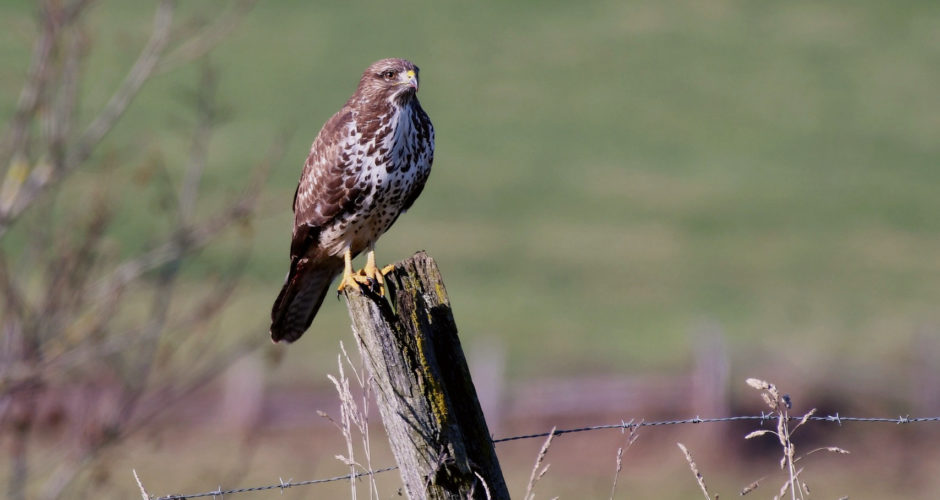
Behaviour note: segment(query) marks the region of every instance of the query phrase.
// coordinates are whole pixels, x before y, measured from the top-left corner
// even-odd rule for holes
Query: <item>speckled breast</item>
[[[351,168],[355,173],[348,180],[348,185],[356,194],[355,207],[342,217],[326,237],[332,239],[338,254],[348,246],[354,254],[360,253],[374,243],[395,221],[422,188],[429,174],[433,157],[433,130],[428,122],[420,119],[421,109],[414,110],[409,106],[391,114],[380,117],[380,125],[371,137],[357,132],[370,127],[357,126],[350,135],[349,154],[353,160]]]

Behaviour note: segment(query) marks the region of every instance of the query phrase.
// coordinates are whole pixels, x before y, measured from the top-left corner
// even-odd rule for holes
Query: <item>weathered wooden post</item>
[[[458,337],[446,290],[435,262],[422,251],[410,258],[395,265],[395,269],[386,275],[386,288],[392,304],[376,294],[347,287],[345,295],[358,344],[374,381],[380,413],[409,499],[508,499],[509,495]]]

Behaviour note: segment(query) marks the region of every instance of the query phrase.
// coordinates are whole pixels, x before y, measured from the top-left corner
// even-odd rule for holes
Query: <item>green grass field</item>
[[[220,328],[259,325],[258,344],[269,342],[264,324],[288,266],[291,197],[306,153],[321,124],[350,96],[364,67],[381,57],[408,57],[422,68],[421,101],[437,128],[437,150],[433,173],[421,199],[380,242],[377,257],[386,264],[426,248],[443,270],[464,342],[497,341],[507,348],[508,375],[519,378],[555,374],[662,372],[689,365],[694,331],[718,323],[727,335],[734,375],[832,374],[833,367],[865,368],[871,377],[904,379],[917,332],[937,332],[940,324],[940,3],[934,1],[666,2],[476,2],[468,4],[260,2],[210,58],[221,78],[221,101],[232,114],[213,139],[200,208],[205,214],[245,183],[245,177],[280,130],[293,132],[285,159],[277,165],[264,193],[263,212],[250,229],[207,249],[186,269],[185,280],[196,289],[247,243],[252,250],[245,283]],[[132,187],[113,230],[114,241],[127,252],[147,246],[166,222],[153,181],[140,181],[150,162],[163,161],[173,176],[182,172],[193,117],[183,96],[195,85],[197,72],[189,67],[154,79],[97,155],[117,158],[113,172],[82,171],[59,204],[68,217],[95,186]],[[108,98],[148,35],[152,3],[107,0],[95,7],[90,34],[94,47],[82,89],[84,113],[90,115]],[[303,340],[289,348],[272,384],[321,383],[334,367],[339,339],[351,340],[344,304],[329,299]],[[16,1],[0,5],[0,116],[9,117],[27,66],[34,30],[32,2]],[[179,17],[207,15],[222,2],[181,2]],[[4,247],[18,249],[29,217],[3,240]]]
[[[222,101],[233,115],[214,138],[205,184],[205,208],[235,189],[278,131],[289,128],[294,137],[266,192],[268,210],[254,226],[246,305],[237,311],[246,322],[265,317],[286,269],[291,195],[309,144],[323,122],[353,90],[360,71],[372,60],[391,55],[411,58],[422,67],[422,102],[434,121],[438,138],[436,167],[422,199],[380,243],[378,258],[389,263],[424,248],[441,262],[464,336],[498,338],[509,347],[512,375],[532,375],[545,370],[631,371],[680,364],[688,357],[689,332],[705,321],[719,321],[737,349],[778,357],[905,352],[907,339],[919,328],[940,322],[940,195],[940,39],[935,28],[940,12],[935,2],[790,2],[772,5],[743,2],[642,2],[483,4],[430,8],[418,3],[316,6],[302,1],[260,4],[210,59],[220,72]],[[107,181],[129,177],[157,154],[172,172],[181,171],[191,119],[182,96],[195,82],[195,70],[181,70],[155,79],[105,146],[124,162]],[[96,110],[114,87],[149,29],[149,3],[104,1],[94,9],[92,74],[84,84],[84,110]],[[30,3],[5,5],[0,52],[7,69],[0,79],[0,109],[8,116],[25,69],[32,32]],[[302,358],[330,351],[347,333],[345,308],[328,302],[309,335],[288,356]],[[146,246],[155,200],[134,194],[114,233],[129,248]],[[228,246],[215,246],[202,255],[205,267],[233,252]],[[213,4],[185,5],[180,17],[210,11]],[[103,180],[90,171],[75,182],[87,187]]]

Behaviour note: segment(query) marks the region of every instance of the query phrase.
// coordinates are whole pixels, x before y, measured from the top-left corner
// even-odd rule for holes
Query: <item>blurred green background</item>
[[[293,132],[286,155],[267,184],[261,216],[245,231],[205,250],[183,276],[196,289],[204,276],[233,259],[231,248],[250,238],[249,273],[219,329],[259,323],[258,343],[268,342],[264,323],[287,269],[292,195],[310,144],[324,121],[343,104],[367,64],[384,57],[407,57],[422,68],[421,102],[434,122],[438,140],[434,169],[421,199],[378,244],[378,260],[389,264],[424,248],[442,267],[464,343],[495,342],[506,347],[507,372],[512,380],[552,375],[667,372],[688,366],[696,331],[716,323],[726,335],[735,385],[746,375],[783,376],[812,387],[814,377],[903,378],[919,332],[940,332],[940,3],[935,1],[662,1],[628,2],[260,2],[208,59],[219,72],[221,97],[230,117],[213,138],[199,210],[207,212],[244,183],[250,168],[282,129]],[[105,177],[92,170],[76,175],[73,203],[96,184],[134,182],[149,151],[161,158],[171,173],[182,173],[192,119],[183,95],[197,80],[197,70],[188,67],[153,79],[97,154],[132,158]],[[151,2],[99,1],[91,16],[93,50],[82,89],[84,111],[95,113],[117,85],[150,31]],[[269,377],[273,385],[326,383],[341,339],[352,342],[344,304],[328,299],[305,338],[285,350],[285,360]],[[32,2],[6,0],[0,9],[0,115],[10,117],[27,65],[35,28]],[[152,218],[159,196],[129,195],[112,236],[128,249],[145,248],[158,221]],[[209,16],[222,2],[180,2],[179,18]],[[9,234],[3,245],[16,250],[23,226]]]

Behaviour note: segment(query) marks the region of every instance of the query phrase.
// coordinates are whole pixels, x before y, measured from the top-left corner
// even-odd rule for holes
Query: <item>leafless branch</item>
[[[29,306],[27,302],[23,291],[12,274],[6,259],[4,252],[0,249],[0,289],[5,300],[3,306],[8,320],[20,322],[31,316]]]
[[[68,138],[71,131],[72,115],[77,103],[81,61],[86,49],[85,36],[80,26],[70,26],[64,30],[65,48],[65,54],[61,72],[58,91],[52,104],[52,111],[49,116],[47,129],[49,130],[49,153],[54,169],[61,170],[64,166]]]
[[[182,227],[188,223],[194,212],[201,178],[207,162],[209,141],[215,120],[217,115],[214,102],[214,95],[217,89],[217,78],[215,73],[209,65],[205,64],[202,69],[201,80],[196,96],[197,124],[192,136],[192,142],[190,152],[190,157],[178,198],[179,202],[179,216],[178,223]]]
[[[31,205],[48,186],[60,180],[86,160],[96,146],[112,128],[152,73],[159,58],[168,41],[175,3],[171,0],[161,0],[157,8],[150,38],[122,83],[102,110],[83,132],[76,145],[69,149],[59,169],[40,163],[31,170],[20,188],[8,190],[13,194],[11,199],[0,200],[0,238],[9,226],[25,209]],[[36,91],[30,88],[26,95],[25,112],[21,129],[25,135],[29,117],[38,101],[38,90],[47,77],[48,54],[40,52],[40,65],[35,85]],[[18,133],[19,124],[14,124],[13,133]],[[53,39],[56,33],[52,30],[49,35]],[[47,51],[52,48],[38,47]],[[10,151],[18,151],[17,146]]]
[[[172,22],[175,3],[173,0],[161,0],[155,14],[151,36],[121,85],[98,115],[87,127],[80,138],[73,155],[69,157],[66,167],[71,168],[84,161],[95,147],[113,127],[142,86],[147,81],[151,74],[169,40],[170,29]]]
[[[16,108],[5,135],[0,151],[0,170],[7,179],[4,183],[4,191],[8,190],[7,183],[14,181],[8,178],[8,169],[12,160],[17,154],[21,154],[28,136],[28,124],[36,112],[42,92],[48,79],[50,68],[49,60],[55,44],[57,27],[50,11],[53,7],[52,2],[45,2],[42,7],[40,22],[41,32],[33,47],[31,62],[24,85],[20,93]],[[7,203],[6,199],[0,201]]]
[[[203,27],[194,35],[180,44],[160,61],[155,71],[155,75],[168,72],[201,58],[207,54],[233,31],[238,25],[246,13],[252,9],[258,0],[238,0],[234,6],[217,16],[211,23]]]
[[[245,263],[244,250],[210,294],[182,305],[175,298],[183,261],[233,225],[250,221],[269,171],[283,153],[286,137],[275,139],[268,157],[255,168],[246,188],[210,217],[197,217],[201,179],[209,164],[209,142],[220,115],[215,99],[216,75],[207,65],[193,103],[197,118],[181,185],[167,183],[176,217],[171,229],[149,250],[116,263],[109,234],[114,198],[104,189],[92,196],[92,209],[61,214],[55,202],[70,172],[106,162],[89,161],[94,150],[116,125],[140,89],[153,75],[170,41],[175,0],[158,2],[149,39],[111,98],[80,134],[75,134],[77,105],[87,44],[81,18],[91,0],[50,0],[42,4],[39,41],[14,116],[0,144],[4,180],[0,190],[0,237],[28,207],[37,204],[37,228],[24,233],[30,249],[13,258],[14,253],[0,250],[0,304],[4,318],[0,340],[0,427],[12,430],[8,494],[13,499],[25,498],[26,484],[36,484],[38,498],[57,498],[74,492],[77,478],[86,467],[101,460],[103,451],[151,421],[169,405],[209,381],[235,358],[256,347],[255,333],[264,329],[262,324],[239,333],[206,327],[229,303]],[[76,447],[63,451],[62,460],[39,477],[30,474],[28,452],[39,410],[36,402],[73,388],[100,394],[106,404],[71,409]],[[225,20],[209,26],[210,33],[196,33],[184,54],[204,54],[254,1],[242,0]],[[32,272],[16,272],[27,261]],[[149,297],[149,307],[139,307]]]
[[[187,253],[200,249],[221,232],[235,223],[243,220],[254,208],[268,174],[273,166],[282,157],[287,141],[287,136],[280,136],[275,140],[261,164],[256,168],[252,179],[242,195],[212,218],[199,225],[183,229],[179,235],[119,265],[108,276],[97,283],[90,291],[94,297],[102,298],[117,292],[138,277]]]

